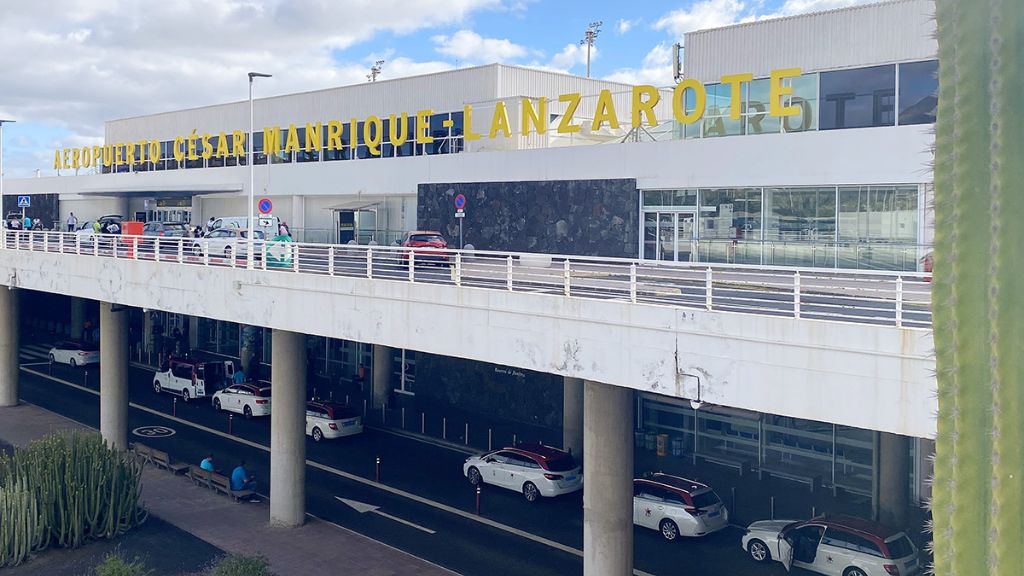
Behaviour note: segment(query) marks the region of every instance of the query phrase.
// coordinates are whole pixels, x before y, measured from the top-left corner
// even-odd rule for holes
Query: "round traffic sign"
[[[258,209],[261,214],[266,214],[272,211],[273,204],[269,198],[261,198],[258,203]]]
[[[168,437],[173,435],[176,433],[173,429],[163,426],[145,426],[134,429],[132,432],[136,435],[142,437],[153,438]]]
[[[461,210],[465,208],[466,202],[466,197],[462,194],[457,194],[454,199],[454,204],[457,210]]]

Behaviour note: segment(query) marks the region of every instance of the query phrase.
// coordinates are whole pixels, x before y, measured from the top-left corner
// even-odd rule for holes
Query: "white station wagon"
[[[224,410],[241,414],[246,418],[250,418],[254,416],[268,416],[271,412],[271,388],[258,386],[253,384],[235,384],[214,393],[212,399],[212,405],[218,411]]]
[[[464,474],[471,484],[476,485],[483,483],[491,484],[521,493],[527,501],[532,502],[542,496],[551,497],[578,491],[583,488],[583,479],[580,467],[569,453],[543,444],[520,444],[514,447],[509,447],[480,455],[468,457],[463,465]]]
[[[668,474],[656,473],[634,481],[634,525],[659,531],[666,540],[676,540],[679,536],[700,537],[724,529],[729,525],[729,513],[716,492],[705,484]]]
[[[100,359],[99,347],[95,344],[83,342],[71,341],[62,341],[57,343],[50,349],[48,356],[50,363],[62,363],[67,364],[73,367],[99,363]]]

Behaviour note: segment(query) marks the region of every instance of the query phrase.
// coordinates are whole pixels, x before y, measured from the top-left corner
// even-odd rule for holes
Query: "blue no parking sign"
[[[466,198],[463,194],[459,194],[455,196],[454,201],[455,208],[460,211],[464,209],[466,204]]]
[[[268,198],[261,198],[258,203],[258,209],[261,214],[267,214],[272,212],[272,201]]]

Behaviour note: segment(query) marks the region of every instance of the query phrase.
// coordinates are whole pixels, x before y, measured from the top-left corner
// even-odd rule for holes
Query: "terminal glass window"
[[[703,136],[708,137],[743,135],[743,117],[736,121],[730,118],[731,111],[734,106],[741,107],[746,98],[747,88],[745,82],[741,88],[740,101],[733,102],[731,97],[732,89],[731,85],[721,84],[706,85],[707,97],[707,106],[704,117]]]
[[[222,157],[218,157],[216,153],[219,146],[220,136],[214,136],[210,138],[210,144],[213,153],[207,162],[208,167],[224,167],[226,158]],[[230,137],[225,137],[226,142],[230,140]]]
[[[700,213],[698,235],[701,261],[753,264],[759,264],[761,257],[761,226],[762,194],[760,188],[746,188],[742,189],[700,189]]]
[[[346,160],[351,158],[349,145],[350,141],[350,128],[347,123],[343,123],[340,134],[341,149],[328,150],[329,134],[329,129],[327,125],[324,126],[322,135],[323,143],[323,160],[328,161]]]
[[[820,73],[821,111],[821,130],[895,125],[896,101],[896,75],[895,64],[865,68]]]
[[[320,153],[316,149],[311,147],[309,151],[306,151],[306,127],[297,128],[299,148],[299,151],[295,153],[296,162],[314,162],[319,161]],[[320,130],[326,130],[325,126]]]
[[[766,188],[764,192],[764,214],[765,264],[795,266],[835,266],[836,191],[834,187],[821,188]]]
[[[267,157],[264,153],[264,135],[262,131],[253,132],[253,156],[255,165],[263,165],[267,164]]]
[[[864,186],[839,188],[839,216],[838,237],[843,243],[839,248],[839,266],[844,267],[895,270],[916,270],[918,257],[919,191],[917,185],[899,186]]]
[[[787,95],[782,98],[782,103],[784,107],[794,106],[800,108],[800,114],[782,117],[783,128],[785,132],[799,132],[819,129],[819,74],[813,74],[805,74],[798,77],[783,79],[783,85],[792,88],[792,94]]]
[[[767,78],[750,82],[747,90],[748,96],[744,114],[746,121],[746,134],[779,133],[781,121],[779,117],[769,115],[770,107],[770,82]]]
[[[899,64],[899,125],[927,124],[934,123],[936,119],[936,114],[938,91],[938,60]]]

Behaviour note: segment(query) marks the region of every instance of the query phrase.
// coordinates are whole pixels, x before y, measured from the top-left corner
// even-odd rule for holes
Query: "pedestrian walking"
[[[66,221],[67,227],[67,232],[74,232],[77,227],[78,221],[76,217],[72,211]]]
[[[23,221],[23,225],[25,230],[31,230],[33,222],[32,219],[27,216],[25,216]]]

